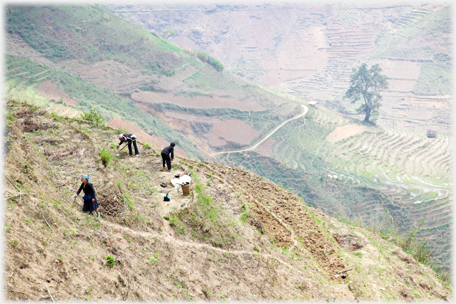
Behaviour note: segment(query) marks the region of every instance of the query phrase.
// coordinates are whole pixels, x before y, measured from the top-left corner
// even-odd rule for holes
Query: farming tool
[[[122,146],[122,150],[121,148],[116,155],[117,156],[119,156],[120,152],[129,144],[127,143],[125,143],[123,147]]]

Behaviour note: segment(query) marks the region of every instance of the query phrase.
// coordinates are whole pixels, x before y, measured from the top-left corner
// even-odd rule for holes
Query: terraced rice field
[[[430,242],[433,246],[438,247],[436,258],[444,261],[449,258],[450,251],[447,247],[449,238],[442,242],[449,233],[449,226],[451,222],[451,207],[450,196],[452,184],[450,183],[451,151],[451,139],[443,135],[433,139],[426,137],[424,133],[411,130],[397,130],[386,128],[380,133],[367,132],[337,143],[332,152],[328,154],[326,160],[334,165],[335,169],[359,176],[363,176],[366,183],[375,188],[387,186],[387,192],[391,193],[393,199],[403,203],[398,207],[402,209],[404,215],[414,223],[418,223],[424,218],[426,219],[420,237],[430,237]],[[377,207],[375,202],[365,202],[355,207],[354,212],[364,213]],[[380,211],[384,208],[380,206]]]
[[[451,221],[451,203],[450,199],[452,186],[451,179],[451,137],[440,133],[436,138],[427,138],[425,131],[407,129],[403,130],[388,128],[367,127],[365,132],[332,143],[324,139],[328,134],[338,127],[356,123],[353,120],[333,113],[323,107],[319,109],[312,109],[306,117],[289,125],[272,137],[275,142],[272,147],[275,158],[290,168],[307,170],[316,166],[330,178],[346,181],[350,185],[357,184],[361,187],[367,186],[372,189],[379,190],[387,196],[387,200],[368,198],[364,201],[345,207],[353,216],[357,214],[367,221],[378,217],[384,213],[385,208],[396,212],[395,220],[408,232],[425,217],[419,236],[427,239],[433,248],[437,248],[435,258],[445,264],[450,258],[449,236]]]

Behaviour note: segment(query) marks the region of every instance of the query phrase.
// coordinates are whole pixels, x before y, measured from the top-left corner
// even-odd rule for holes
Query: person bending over
[[[119,146],[119,148],[121,144],[125,142],[127,142],[129,151],[129,155],[132,156],[132,142],[135,150],[135,156],[139,156],[139,153],[136,141],[136,135],[132,134],[120,134],[118,137],[120,141]]]
[[[173,142],[169,144],[171,145],[167,147],[162,150],[161,155],[163,162],[163,169],[165,169],[165,162],[169,171],[171,171],[171,162],[174,158],[174,151],[175,143]]]

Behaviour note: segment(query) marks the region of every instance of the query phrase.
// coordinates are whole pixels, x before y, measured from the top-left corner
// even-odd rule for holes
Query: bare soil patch
[[[213,146],[223,146],[227,144],[228,142],[224,139],[222,138],[218,135],[213,132],[209,132],[205,137],[210,145]]]
[[[367,128],[367,127],[354,124],[351,124],[347,125],[338,127],[326,136],[326,140],[327,140],[332,143],[334,143],[340,140],[342,140],[361,133],[368,129]]]
[[[274,145],[275,141],[269,138],[256,148],[255,151],[265,156],[271,157],[275,154],[273,154],[272,146]]]
[[[344,261],[337,256],[337,248],[334,240],[328,239],[321,227],[316,224],[312,218],[311,212],[317,212],[312,208],[305,208],[303,204],[296,195],[292,194],[273,183],[263,179],[251,173],[215,164],[197,166],[212,176],[216,176],[219,180],[223,180],[234,189],[242,193],[243,200],[247,201],[252,208],[251,216],[261,223],[263,228],[274,238],[274,243],[281,247],[296,246],[296,238],[302,240],[302,244],[314,257],[326,272],[329,278],[333,278],[335,273],[339,273],[347,269]]]
[[[57,101],[59,101],[62,97],[65,104],[70,105],[76,106],[78,103],[77,101],[67,97],[69,96],[63,91],[58,88],[57,84],[54,83],[50,81],[43,81],[37,89],[37,91],[48,99],[53,99]]]
[[[243,111],[261,111],[266,109],[255,102],[242,103],[238,100],[234,98],[221,98],[215,95],[212,97],[200,96],[202,97],[192,97],[176,96],[172,93],[143,92],[142,92],[136,92],[131,95],[132,100],[148,104],[155,103],[168,103],[177,105],[181,107],[196,108],[222,108],[237,109]]]
[[[388,90],[391,92],[411,92],[416,83],[416,80],[388,80],[389,85],[388,86]]]
[[[360,238],[350,234],[341,235],[337,234],[332,235],[339,245],[344,247],[351,251],[355,251],[360,249],[364,247],[363,243]]]
[[[248,144],[255,138],[260,135],[260,133],[242,121],[237,119],[227,119],[229,120],[220,121],[213,124],[212,132],[225,139],[229,141],[237,142],[241,144]]]
[[[31,132],[41,130],[46,130],[54,127],[54,124],[33,120],[29,117],[26,117],[22,123],[22,130],[25,132]]]
[[[76,60],[63,60],[58,63],[60,69],[66,72],[79,75],[82,78],[90,83],[94,84],[103,88],[108,88],[117,93],[130,93],[145,83],[156,81],[157,76],[153,75],[142,75],[139,70],[134,69],[125,64],[110,60],[101,61],[94,64],[84,64],[80,63]]]

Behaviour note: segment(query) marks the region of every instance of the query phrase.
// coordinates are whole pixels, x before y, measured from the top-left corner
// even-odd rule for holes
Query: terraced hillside
[[[402,202],[400,208],[415,224],[424,218],[426,219],[423,225],[422,237],[430,237],[434,232],[434,236],[430,238],[431,242],[439,248],[437,258],[442,259],[448,259],[450,254],[448,244],[443,243],[441,239],[449,238],[452,220],[451,211],[451,195],[452,191],[451,174],[451,140],[448,136],[442,135],[437,138],[427,138],[425,134],[411,131],[399,131],[392,129],[386,129],[382,132],[371,133],[367,131],[361,134],[337,143],[333,153],[329,153],[326,160],[333,163],[334,167],[340,171],[364,177],[364,182],[375,187],[385,185],[392,192],[391,196]],[[353,211],[361,214],[371,209],[373,202],[355,207]]]
[[[381,126],[408,128],[432,128],[450,131],[448,123],[449,101],[451,90],[451,9],[446,3],[432,3],[424,4],[413,2],[394,5],[368,2],[357,4],[340,3],[328,4],[293,4],[285,3],[263,4],[205,4],[174,4],[161,5],[147,4],[130,5],[114,4],[110,6],[117,13],[130,21],[160,35],[178,45],[203,51],[220,59],[227,69],[243,79],[271,87],[288,89],[289,93],[310,100],[316,100],[328,107],[343,113],[353,113],[355,108],[343,96],[349,85],[349,75],[353,68],[363,63],[380,65],[390,79],[390,88],[385,94],[378,122]],[[405,111],[397,111],[397,103],[406,104]],[[433,99],[431,103],[423,102],[423,98]]]
[[[414,78],[428,62],[418,62],[414,59],[387,58],[385,72],[397,78],[391,80],[391,90],[385,94],[385,104],[394,105],[388,117],[391,126],[375,127],[362,125],[354,118],[323,107],[311,109],[302,117],[302,109],[309,99],[289,94],[291,90],[284,88],[264,88],[240,79],[218,68],[214,58],[196,51],[179,47],[129,24],[105,8],[97,6],[76,5],[71,8],[56,6],[9,6],[6,61],[8,70],[6,76],[8,96],[27,100],[54,112],[73,117],[96,107],[109,124],[123,132],[138,134],[140,141],[161,147],[172,141],[177,142],[176,154],[245,168],[269,179],[300,195],[306,202],[332,215],[342,214],[347,217],[361,217],[367,224],[383,219],[385,208],[406,234],[426,216],[426,221],[420,232],[436,250],[437,261],[447,269],[450,264],[450,208],[451,184],[449,172],[450,160],[449,112],[446,97],[415,95],[396,101],[420,79]],[[315,89],[330,94],[337,81],[344,78],[352,63],[359,59],[354,54],[343,58],[342,53],[354,49],[359,55],[371,52],[370,39],[363,33],[377,30],[368,13],[360,24],[355,23],[361,12],[351,7],[340,16],[342,23],[332,22],[328,26],[334,49],[320,49],[314,60],[305,60],[322,66],[305,77],[297,77],[297,81],[315,78],[313,83],[302,84],[302,90]],[[416,19],[394,35],[410,34],[415,40],[423,33],[416,30],[420,22],[440,29],[446,8],[429,6],[433,12]],[[322,30],[315,29],[306,39],[324,45]],[[307,13],[310,19],[301,18],[301,29],[315,19],[324,22],[324,15]],[[437,139],[427,139],[424,135],[427,128],[435,126],[438,131]],[[330,70],[324,70],[323,58],[320,53],[331,54]],[[346,105],[334,99],[330,107],[347,112]],[[436,56],[435,61],[446,68],[447,56]],[[85,42],[90,48],[77,48],[72,41]],[[36,36],[49,42],[45,48],[36,41]],[[112,33],[118,27],[130,39],[124,40],[118,32]],[[347,39],[348,47],[337,38],[340,34]],[[98,45],[95,40],[101,35],[107,36]],[[251,148],[250,152],[225,154]],[[433,109],[423,115],[422,107]],[[393,37],[383,36],[381,44]],[[380,53],[374,60],[385,60]],[[352,36],[362,42],[349,41]],[[431,48],[426,56],[437,52]],[[266,136],[275,130],[274,134],[266,140]],[[401,45],[392,43],[393,50]],[[346,60],[346,65],[338,65],[342,60]],[[62,23],[61,28],[52,26]],[[133,62],[137,55],[139,62]],[[409,83],[405,90],[403,83]]]
[[[317,109],[309,108],[309,112],[304,118],[286,124],[267,141],[251,152],[225,155],[219,157],[219,161],[231,165],[237,165],[262,175],[277,183],[295,191],[309,203],[317,206],[330,215],[344,214],[350,217],[361,217],[365,223],[374,223],[380,221],[388,211],[405,232],[419,225],[420,221],[425,220],[418,235],[435,249],[435,261],[449,268],[451,264],[450,234],[451,228],[451,195],[452,191],[451,172],[451,137],[443,133],[434,138],[428,138],[424,131],[400,130],[365,125],[327,109],[321,107]]]
[[[6,105],[7,134],[5,164],[5,275],[5,299],[19,301],[63,301],[76,300],[95,301],[252,300],[349,300],[417,300],[448,301],[453,297],[450,285],[440,280],[432,269],[416,261],[399,247],[364,229],[340,222],[307,205],[294,194],[257,175],[238,169],[176,156],[173,173],[160,171],[161,163],[157,148],[139,145],[144,152],[142,156],[129,158],[125,151],[114,157],[115,149],[110,145],[118,130],[107,127],[96,128],[93,121],[60,117],[29,104],[9,99]],[[80,184],[80,174],[88,174],[94,186],[102,215],[100,219],[81,212],[81,202],[72,197]],[[191,196],[185,196],[171,187],[170,181],[176,173],[192,175]],[[100,155],[102,151],[113,156],[104,166]],[[167,192],[172,199],[168,202],[162,200]],[[166,182],[167,188],[159,187]]]
[[[217,60],[204,54],[180,48],[148,32],[137,28],[112,14],[103,6],[76,5],[71,6],[9,6],[7,10],[8,23],[6,36],[7,54],[6,95],[13,98],[27,99],[58,113],[73,117],[92,108],[97,108],[104,118],[115,124],[132,124],[148,134],[146,140],[158,145],[175,140],[187,155],[204,158],[207,146],[211,149],[223,149],[248,144],[277,125],[284,118],[291,117],[299,110],[297,105],[220,70],[220,65]],[[244,124],[244,129],[248,128],[249,138],[244,138],[229,126],[235,124]],[[46,46],[39,43],[40,39],[49,42]],[[84,48],[78,48],[77,44],[84,44]],[[194,116],[182,118],[186,113]]]

